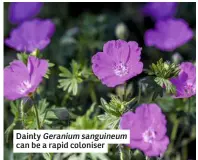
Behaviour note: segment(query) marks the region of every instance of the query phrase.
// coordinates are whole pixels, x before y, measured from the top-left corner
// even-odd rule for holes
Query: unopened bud
[[[172,62],[176,64],[178,64],[182,62],[183,61],[183,57],[177,52],[173,54],[172,57]]]
[[[30,55],[37,57],[38,57],[39,51],[38,49],[35,49]]]
[[[127,27],[124,23],[120,23],[118,24],[117,25],[115,31],[116,37],[119,39],[127,39],[128,37],[128,32],[129,32]]]

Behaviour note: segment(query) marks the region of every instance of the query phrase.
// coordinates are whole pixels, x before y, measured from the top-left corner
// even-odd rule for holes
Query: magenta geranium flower
[[[176,15],[177,3],[175,2],[151,2],[147,3],[143,8],[142,11],[145,16],[149,16],[154,20],[163,20],[169,18],[174,17],[175,13]]]
[[[173,78],[170,80],[172,83],[176,88],[176,96],[175,94],[174,98],[187,98],[192,96],[196,94],[196,67],[190,62],[184,62],[180,65],[180,69],[181,69],[179,74],[178,77],[174,78]]]
[[[41,82],[43,78],[43,77],[46,73],[48,68],[48,64],[47,60],[41,59],[39,59],[33,56],[29,56],[27,66],[21,61],[17,60],[14,60],[9,66],[4,69],[4,96],[9,100],[15,100],[23,97],[27,97],[30,94],[35,91],[38,86]]]
[[[150,157],[155,156],[162,156],[166,150],[169,143],[169,139],[166,135],[166,130],[167,132],[166,125],[166,119],[159,106],[155,104],[142,104],[136,109],[135,113],[133,112],[126,112],[126,113],[122,115],[120,122],[120,129],[129,129],[130,131],[130,143],[128,146],[133,149],[139,149],[144,152],[144,154]]]
[[[162,21],[157,21],[155,25],[155,29],[150,29],[145,32],[144,39],[146,45],[149,46],[153,46],[163,51],[172,51],[188,42],[189,41],[193,38],[193,33],[192,29],[190,29],[187,23],[187,22],[182,19],[170,19]]]
[[[8,16],[10,23],[14,24],[18,24],[27,20],[29,20],[36,16],[40,11],[43,5],[43,3],[41,2],[11,2],[9,6],[9,18]]]
[[[109,87],[114,87],[116,86],[124,83],[131,78],[141,73],[143,69],[143,64],[140,60],[141,49],[136,42],[132,41],[128,43],[122,40],[113,40],[106,43],[105,43],[103,48],[103,52],[99,52],[92,57],[92,69],[95,75],[101,80],[103,84],[107,85]]]
[[[47,20],[35,19],[33,20],[24,22],[19,26],[11,31],[10,36],[10,37],[5,40],[5,44],[12,48],[13,48],[18,51],[27,52],[31,52],[35,50],[36,49],[42,50],[43,49],[50,43],[50,39],[54,33],[55,31],[55,27],[54,23],[50,20]]]

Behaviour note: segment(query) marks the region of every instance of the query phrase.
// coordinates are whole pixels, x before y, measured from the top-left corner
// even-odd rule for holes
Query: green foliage
[[[163,88],[165,88],[168,93],[175,93],[175,88],[169,80],[170,78],[175,77],[179,74],[180,71],[179,66],[174,63],[167,62],[163,62],[163,61],[162,57],[156,64],[152,63],[154,64],[150,65],[149,70],[147,70],[148,75],[156,77],[154,79],[154,80],[157,84]]]
[[[48,69],[44,77],[47,79],[49,79],[49,75],[51,74],[50,68],[54,67],[55,65],[56,64],[52,63],[48,60]]]
[[[163,96],[163,88],[155,82],[155,77],[151,76],[148,76],[140,80],[139,87],[139,97],[138,95],[139,100],[138,101],[143,103],[148,102],[154,101],[158,96],[162,96],[161,97]],[[141,94],[143,91],[144,95],[148,96],[149,99],[144,100],[144,99]]]
[[[89,110],[87,110],[86,114],[82,116],[78,116],[76,120],[77,121],[75,121],[71,123],[69,128],[72,129],[105,129],[106,127],[106,126],[105,122],[98,121],[97,114],[97,112],[94,112],[95,108],[95,104],[92,104],[92,105]]]
[[[136,101],[136,98],[134,98],[127,102],[125,101],[123,101],[116,96],[112,95],[111,98],[110,103],[107,103],[102,97],[101,100],[101,106],[99,106],[103,109],[104,109],[105,112],[115,116],[118,117],[120,117],[124,112],[129,104]]]
[[[47,160],[52,160],[53,154],[54,153],[42,153],[44,159]]]
[[[176,63],[172,63],[165,61],[167,62],[163,62],[163,61],[162,57],[155,65],[153,62],[152,66],[151,64],[149,68],[151,68],[147,71],[148,75],[153,75],[157,77],[162,77],[160,78],[168,79],[174,77],[176,77],[179,73],[180,72],[179,65],[175,64]]]
[[[98,116],[98,119],[103,122],[106,122],[107,124],[107,128],[112,129],[117,129],[118,128],[119,120],[120,122],[120,117],[117,117],[108,113],[104,113],[104,114]]]
[[[176,91],[176,89],[174,85],[168,80],[160,77],[156,77],[154,80],[155,82],[163,88],[165,88],[168,93],[175,93]]]
[[[24,64],[27,64],[27,62],[29,55],[26,53],[17,53],[17,56],[18,60],[22,61]]]
[[[119,121],[121,116],[124,112],[125,111],[126,111],[128,105],[131,103],[136,101],[136,98],[131,99],[129,102],[126,102],[121,100],[116,96],[112,95],[114,96],[111,96],[111,100],[110,103],[107,103],[102,97],[101,99],[101,103],[100,107],[106,112],[103,114],[98,116],[98,117],[102,122],[106,122],[107,123],[107,127],[111,129],[117,129],[118,127]]]
[[[100,153],[84,153],[76,154],[68,153],[70,154],[65,153],[62,157],[62,159],[65,158],[67,158],[67,160],[91,160],[89,159],[94,160],[110,160],[106,154]]]
[[[11,112],[14,116],[14,120],[13,121],[6,130],[5,132],[5,136],[6,142],[8,142],[9,136],[10,134],[13,130],[16,125],[16,124],[19,120],[20,116],[20,112],[19,108],[20,104],[21,106],[20,101],[15,101],[17,102],[10,102],[11,110]]]
[[[13,129],[34,129],[38,128],[36,112],[35,107],[38,111],[39,125],[41,129],[118,129],[121,115],[129,110],[132,111],[142,103],[156,103],[162,108],[167,120],[167,135],[170,139],[170,143],[167,150],[162,158],[153,157],[148,160],[171,159],[169,160],[193,159],[193,152],[188,152],[194,145],[196,138],[196,97],[181,99],[174,99],[169,93],[174,93],[175,89],[169,81],[171,77],[176,77],[179,71],[178,65],[160,60],[156,63],[152,64],[160,58],[170,60],[175,53],[179,53],[183,58],[180,62],[187,61],[195,61],[196,55],[196,36],[194,35],[193,39],[182,46],[177,48],[174,52],[164,52],[154,47],[149,47],[144,45],[142,37],[145,32],[149,27],[149,23],[144,23],[144,17],[140,15],[139,9],[143,6],[143,3],[120,3],[121,8],[113,5],[108,5],[104,7],[94,4],[85,12],[81,12],[81,9],[74,12],[76,6],[71,3],[45,3],[38,17],[51,19],[56,24],[56,32],[52,37],[49,45],[40,53],[38,49],[30,53],[21,53],[17,54],[17,58],[27,64],[28,56],[36,56],[37,58],[50,59],[48,70],[44,78],[49,78],[37,88],[36,92],[39,96],[27,101],[18,100],[11,102],[5,100],[4,105],[4,127],[8,129],[5,131],[4,158],[6,160],[41,159],[52,160],[116,160],[120,159],[127,160],[143,160],[147,159],[142,151],[129,149],[125,146],[109,145],[109,150],[107,154],[87,153],[57,153],[29,154],[13,153],[12,136]],[[117,39],[118,37],[127,41],[137,41],[142,48],[142,60],[146,69],[149,64],[153,65],[147,70],[148,76],[141,74],[129,80],[124,85],[120,85],[115,88],[109,88],[102,84],[95,76],[92,72],[91,65],[91,57],[98,52],[103,51],[103,44],[108,41]],[[178,3],[178,7],[176,17],[186,20],[189,24],[191,29],[196,33],[196,22],[195,17],[196,7],[195,3]],[[5,3],[4,8],[4,38],[8,37],[11,30],[14,26],[9,23],[8,16],[9,3]],[[16,52],[8,47],[4,47],[4,66],[8,65],[13,59],[16,59]],[[101,106],[102,110],[96,105],[92,105],[91,108],[85,107],[91,104],[97,104],[100,100],[101,96]],[[59,82],[58,87],[63,89],[61,90],[56,88],[58,78]],[[112,94],[110,102],[106,99]],[[51,68],[55,63],[56,67]],[[99,6],[99,10],[94,9]],[[60,69],[60,74],[58,75]]]
[[[63,90],[73,94],[73,95],[77,95],[78,91],[78,84],[79,84],[88,79],[92,74],[90,70],[85,67],[83,67],[79,64],[76,61],[72,60],[71,67],[71,71],[65,67],[59,66],[59,70],[62,72],[58,75],[61,77],[63,77],[66,79],[60,79],[59,82],[58,88],[62,88]]]
[[[52,124],[52,121],[58,119],[58,115],[57,117],[55,113],[53,113],[57,110],[54,111],[51,107],[50,109],[49,104],[46,100],[47,99],[42,99],[37,102],[39,103],[32,104],[34,105],[29,107],[31,108],[25,113],[23,121],[24,121],[24,127],[27,129],[36,129],[37,127],[37,121],[35,119],[36,115],[35,108],[33,107],[36,107],[38,112],[39,122],[39,123],[42,129],[45,126],[43,125],[48,125]]]

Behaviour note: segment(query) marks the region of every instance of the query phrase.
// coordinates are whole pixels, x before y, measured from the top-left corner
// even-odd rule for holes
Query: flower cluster
[[[144,64],[141,59],[142,49],[137,42],[133,41],[127,42],[123,40],[110,40],[104,44],[102,51],[92,56],[91,62],[91,68],[86,67],[79,65],[76,61],[72,61],[71,67],[71,71],[64,67],[60,66],[59,69],[61,70],[60,77],[65,77],[59,81],[61,85],[57,86],[67,92],[63,100],[68,98],[72,92],[75,97],[78,92],[78,86],[84,79],[89,80],[92,75],[91,69],[94,73],[93,80],[95,82],[95,75],[106,87],[117,87],[118,91],[121,90],[122,94],[119,98],[113,95],[109,104],[101,98],[102,107],[105,111],[105,116],[99,117],[110,121],[111,126],[123,130],[130,130],[130,142],[127,146],[133,149],[138,149],[144,152],[147,157],[159,156],[163,156],[166,151],[169,144],[169,139],[167,135],[166,118],[161,109],[157,104],[153,103],[148,104],[144,102],[140,101],[142,95],[146,93],[139,85],[142,79],[138,79],[143,71]],[[5,38],[5,44],[17,51],[24,52],[19,60],[15,60],[8,66],[4,68],[4,97],[11,101],[26,97],[31,97],[41,83],[44,77],[49,71],[50,63],[44,59],[39,59],[37,49],[42,50],[48,46],[55,31],[55,24],[49,19],[34,18],[41,10],[43,3],[39,2],[26,3],[12,2],[9,7],[9,21],[13,24],[19,25],[11,31],[9,38]],[[173,51],[191,40],[193,36],[193,32],[185,20],[173,18],[176,12],[177,3],[147,3],[144,7],[142,11],[144,15],[152,17],[155,22],[155,28],[147,30],[144,35],[144,39],[146,46],[153,46],[163,51]],[[167,92],[174,98],[190,98],[196,94],[196,68],[194,64],[190,62],[184,62],[180,64],[165,62],[161,59],[155,64],[151,64],[149,69],[146,70],[147,77],[145,78],[148,82],[147,88],[155,89],[149,86],[152,83],[158,84],[156,90],[163,96],[163,92],[165,89],[173,92]],[[137,96],[128,101],[131,97],[126,94],[132,90],[132,87],[128,89],[126,83],[128,81],[133,80],[137,76],[139,91]],[[42,128],[40,124],[39,116],[35,108],[35,113],[37,120],[38,129]],[[90,98],[96,99],[94,94]],[[97,121],[96,116],[93,122]],[[136,107],[134,113],[132,110]],[[92,89],[91,93],[95,93]],[[60,111],[56,115],[60,115]]]
[[[32,52],[36,49],[42,50],[42,49],[46,48],[49,43],[50,43],[50,39],[54,33],[55,31],[55,26],[54,24],[50,19],[44,20],[38,18],[34,18],[40,11],[43,5],[43,3],[39,2],[12,2],[9,7],[9,19],[11,23],[15,24],[19,24],[19,26],[12,30],[9,38],[6,38],[5,43],[8,46],[18,51],[23,52]]]
[[[37,49],[41,50],[45,48],[50,42],[50,38],[51,38],[55,30],[55,26],[51,20],[42,20],[34,17],[39,13],[44,3],[38,2],[11,2],[9,8],[9,16],[8,18],[11,24],[20,24],[16,28],[11,31],[10,37],[5,39],[5,44],[10,47],[18,51],[25,52],[32,52]],[[48,61],[43,59],[39,59],[34,56],[28,56],[27,65],[23,62],[19,60],[15,60],[11,62],[9,66],[4,69],[4,96],[9,100],[14,100],[25,97],[30,96],[37,88],[40,83],[47,72],[48,68]]]
[[[166,135],[166,119],[158,105],[154,104],[143,104],[138,106],[135,113],[131,112],[127,112],[122,115],[120,122],[120,129],[130,129],[131,136],[129,147],[133,149],[139,149],[143,151],[145,155],[150,157],[155,156],[162,156],[166,150],[169,143],[169,139]],[[104,44],[103,52],[99,52],[95,54],[92,58],[92,68],[94,73],[101,81],[101,82],[109,87],[114,87],[118,85],[123,84],[128,80],[141,73],[143,69],[143,64],[140,60],[141,49],[136,42],[126,42],[122,40],[118,40],[114,41],[110,41]],[[165,72],[165,76],[168,76],[170,79],[169,83],[176,86],[176,93],[175,98],[185,98],[193,96],[196,92],[195,89],[196,87],[195,66],[187,62],[185,62],[180,65],[180,72],[178,77],[173,78],[177,69],[173,67],[171,71],[169,67],[170,74],[169,72]],[[153,68],[159,67],[157,71],[157,75],[162,73],[167,66],[162,63],[162,66],[152,64]],[[169,45],[166,46],[169,47]],[[178,70],[179,73],[179,67]]]
[[[193,35],[193,31],[192,30],[184,19],[178,19],[174,18],[174,17],[176,13],[178,4],[175,2],[150,2],[152,3],[148,3],[142,8],[142,12],[145,16],[149,16],[156,21],[155,23],[155,27],[154,29],[150,29],[146,31],[144,37],[145,45],[148,46],[153,46],[163,51],[172,51],[179,47],[183,45],[192,39]]]

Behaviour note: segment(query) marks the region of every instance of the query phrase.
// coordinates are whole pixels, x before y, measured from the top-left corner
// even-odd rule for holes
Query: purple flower
[[[24,22],[19,26],[15,29],[12,30],[10,34],[10,38],[8,38],[5,40],[5,44],[12,48],[16,49],[18,51],[26,52],[31,52],[35,50],[36,49],[42,50],[43,49],[50,43],[50,39],[55,31],[55,26],[52,22],[51,20],[45,20],[35,19],[33,20]]]
[[[122,40],[113,40],[106,43],[105,43],[103,48],[103,52],[99,52],[92,57],[92,69],[95,75],[101,80],[103,84],[107,85],[109,87],[114,87],[118,85],[122,84],[129,79],[141,73],[143,69],[143,64],[140,60],[141,49],[136,42],[132,41],[128,42],[128,43]]]
[[[29,20],[36,16],[40,11],[43,5],[43,3],[41,2],[12,2],[9,6],[9,18],[8,16],[10,23],[14,24],[18,24],[27,20]]]
[[[136,109],[135,113],[133,112],[126,112],[126,113],[122,115],[120,122],[120,128],[123,129],[129,129],[130,131],[130,143],[128,146],[133,149],[139,149],[143,151],[145,155],[149,156],[150,157],[155,156],[159,156],[163,155],[166,150],[169,143],[169,139],[166,135],[166,130],[167,132],[166,125],[166,119],[158,105],[154,104],[142,104]]]
[[[4,69],[4,96],[9,100],[15,100],[23,97],[27,97],[30,94],[35,91],[38,86],[41,82],[43,77],[46,73],[48,68],[48,64],[47,60],[41,59],[39,59],[33,56],[29,56],[27,66],[21,61],[17,60],[14,60],[9,66]]]
[[[155,29],[150,29],[146,31],[144,36],[145,44],[148,46],[154,46],[159,49],[163,51],[172,51],[179,47],[183,45],[193,38],[193,33],[192,29],[190,29],[187,23],[187,22],[182,19],[168,19],[168,20],[156,22],[155,27]]]
[[[187,98],[192,96],[196,94],[196,67],[190,62],[184,62],[180,65],[180,69],[181,69],[179,74],[178,77],[174,78],[173,78],[170,80],[172,83],[176,88],[176,96],[175,94],[174,98]]]
[[[143,8],[142,11],[145,16],[149,16],[153,18],[151,19],[158,20],[164,20],[164,19],[173,17],[176,13],[177,3],[175,2],[149,2],[151,3],[147,3]]]

